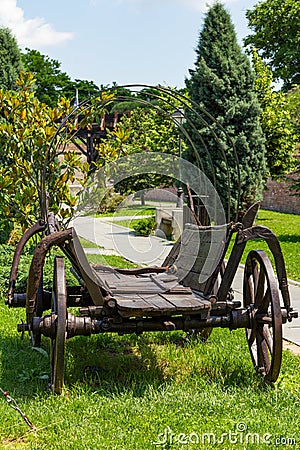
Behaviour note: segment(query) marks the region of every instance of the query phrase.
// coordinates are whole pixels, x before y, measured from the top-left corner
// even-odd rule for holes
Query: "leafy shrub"
[[[0,290],[2,295],[7,293],[8,288],[11,266],[15,249],[14,246],[7,244],[2,244],[0,247]],[[25,253],[21,258],[19,266],[18,277],[18,287],[20,287],[20,290],[25,291],[28,275],[28,271],[31,259],[32,256],[27,253]]]
[[[148,217],[150,218],[146,218],[132,221],[131,225],[134,230],[140,235],[143,236],[148,236],[155,230],[156,226],[155,218],[153,217]]]
[[[124,200],[124,196],[116,192],[115,191],[113,187],[107,191],[107,192],[105,196],[102,200],[100,204],[98,209],[98,213],[101,214],[108,212],[115,212],[118,207],[122,202]]]

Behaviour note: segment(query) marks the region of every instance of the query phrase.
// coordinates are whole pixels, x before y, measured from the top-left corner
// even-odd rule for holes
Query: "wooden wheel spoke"
[[[258,313],[267,313],[268,311],[271,300],[271,298],[270,291],[269,286],[263,296],[257,303],[258,307]]]
[[[248,283],[248,292],[249,304],[254,304],[254,296],[255,298],[254,290],[254,286],[253,277],[250,277]]]
[[[259,274],[258,265],[256,261],[254,260],[251,261],[252,273],[253,278],[254,292],[254,299],[256,296],[258,286],[258,282]]]
[[[263,327],[259,327],[257,330],[257,340],[258,362],[258,368],[261,373],[266,374],[267,374],[270,368],[271,362],[270,364],[270,359],[269,348],[263,331]]]
[[[256,340],[256,330],[254,329],[247,329],[247,339],[250,347],[251,346],[253,345],[253,344]]]
[[[262,332],[269,351],[272,356],[273,354],[273,338],[271,334],[269,326],[265,324],[262,329]]]
[[[256,304],[258,309],[259,309],[261,304],[264,297],[265,291],[265,272],[262,270],[260,270],[260,271],[257,283],[256,282],[255,300],[255,304]]]
[[[245,305],[249,305],[254,303],[254,287],[253,278],[251,274],[252,273],[245,273],[244,282],[244,301]],[[246,269],[247,271],[247,266]]]

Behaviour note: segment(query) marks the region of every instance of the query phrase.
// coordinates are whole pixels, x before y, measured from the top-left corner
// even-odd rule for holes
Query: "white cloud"
[[[17,0],[0,0],[0,25],[11,29],[17,40],[20,47],[38,48],[58,45],[73,38],[74,34],[70,32],[60,32],[55,30],[52,25],[46,22],[44,18],[37,17],[30,19],[26,19],[24,16],[24,12],[21,8],[17,6]]]

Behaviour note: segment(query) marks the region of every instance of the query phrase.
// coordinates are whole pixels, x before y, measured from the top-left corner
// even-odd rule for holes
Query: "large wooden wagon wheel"
[[[66,280],[64,263],[64,259],[61,257],[55,257],[54,278],[54,286],[52,296],[52,313],[56,315],[55,324],[55,331],[54,335],[51,339],[51,348],[50,352],[51,360],[51,377],[50,386],[52,391],[58,394],[60,394],[62,390],[64,382],[64,368],[65,354],[66,332],[67,308],[67,297]]]
[[[251,328],[246,328],[246,335],[253,363],[258,372],[264,377],[265,381],[271,383],[276,381],[279,375],[282,356],[282,316],[281,312],[279,292],[273,269],[270,261],[265,251],[250,251],[247,259],[244,274],[244,306],[252,308],[252,323]]]

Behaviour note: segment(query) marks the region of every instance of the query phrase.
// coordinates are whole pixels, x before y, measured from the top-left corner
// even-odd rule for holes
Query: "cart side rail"
[[[222,300],[226,299],[228,290],[231,286],[247,242],[251,240],[261,239],[265,240],[274,258],[279,287],[282,294],[283,302],[288,314],[291,310],[290,296],[288,286],[286,270],[283,256],[279,241],[275,234],[268,228],[260,225],[256,225],[239,231],[228,261],[218,292],[218,298]]]

